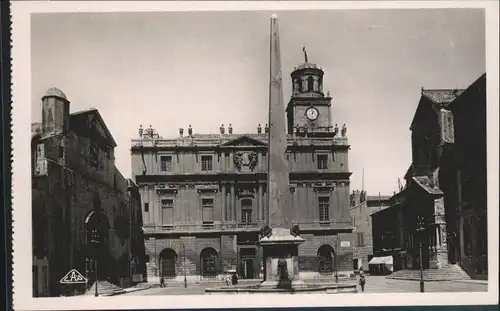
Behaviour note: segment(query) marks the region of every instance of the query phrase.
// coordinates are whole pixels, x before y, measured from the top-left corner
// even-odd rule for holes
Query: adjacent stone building
[[[221,125],[217,134],[197,134],[190,125],[186,132],[181,128],[177,137],[164,140],[152,127],[139,130],[139,138],[132,140],[132,171],[143,200],[142,208],[146,241],[146,251],[149,256],[148,276],[193,281],[216,278],[225,270],[235,269],[242,278],[260,278],[262,271],[261,249],[257,245],[261,227],[266,223],[269,212],[267,204],[268,126],[257,125],[255,133],[236,133],[230,123],[228,127]],[[352,272],[353,247],[355,240],[352,223],[349,213],[349,187],[348,150],[347,129],[333,124],[331,110],[331,96],[323,91],[323,72],[321,68],[306,61],[291,72],[293,93],[286,109],[288,144],[286,157],[289,163],[290,193],[294,211],[294,223],[300,225],[301,237],[307,241],[298,248],[301,277],[316,277],[322,274],[332,275],[334,270]]]
[[[33,296],[55,296],[71,294],[85,291],[85,285],[69,287],[62,286],[59,282],[64,275],[72,269],[76,269],[90,280],[89,285],[96,279],[95,262],[98,261],[97,278],[123,286],[127,286],[134,282],[142,281],[145,270],[145,254],[142,227],[141,198],[137,187],[132,180],[124,178],[114,165],[114,150],[116,143],[97,110],[93,109],[70,114],[70,103],[62,91],[56,88],[50,88],[42,98],[42,122],[33,124],[31,145],[32,155],[32,204]],[[91,242],[99,242],[100,251],[90,246]]]
[[[376,196],[368,196],[365,190],[352,191],[354,192],[350,195],[350,214],[353,220],[354,232],[356,236],[354,247],[353,264],[353,269],[356,271],[362,267],[364,271],[368,271],[368,264],[373,256],[372,220],[370,216],[372,214],[390,206],[389,197],[380,195]]]
[[[418,268],[421,261],[424,268],[443,268],[450,264],[458,264],[473,278],[487,278],[487,228],[486,213],[487,209],[486,176],[486,73],[465,90],[434,90],[422,89],[421,98],[411,125],[412,136],[412,163],[405,176],[406,182],[405,188],[393,198],[393,205],[389,208],[373,215],[374,252],[393,254],[395,262],[399,260],[404,268]],[[423,217],[423,226],[417,225],[417,217]],[[422,261],[419,253],[422,241]]]

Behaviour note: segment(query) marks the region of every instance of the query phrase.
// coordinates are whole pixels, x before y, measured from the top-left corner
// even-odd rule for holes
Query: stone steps
[[[456,265],[448,265],[438,269],[427,269],[423,271],[424,281],[442,281],[465,280],[471,280],[471,278],[460,266]],[[386,277],[389,279],[416,280],[420,280],[420,270],[413,269],[411,270],[400,270],[392,273],[392,274]]]
[[[97,288],[99,296],[108,296],[124,292],[124,289],[108,281],[98,281],[97,284]],[[96,282],[94,282],[94,283],[87,291],[85,295],[94,295],[95,293]]]

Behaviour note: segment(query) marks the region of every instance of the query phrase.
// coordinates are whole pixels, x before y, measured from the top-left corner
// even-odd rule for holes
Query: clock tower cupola
[[[315,64],[309,61],[306,49],[303,47],[304,58],[304,62],[295,68],[291,74],[292,86],[292,95],[287,107],[287,117],[288,133],[302,134],[318,132],[324,133],[333,132],[331,121],[331,102],[332,98],[327,93],[326,97],[323,90],[323,81],[324,73],[322,69]]]

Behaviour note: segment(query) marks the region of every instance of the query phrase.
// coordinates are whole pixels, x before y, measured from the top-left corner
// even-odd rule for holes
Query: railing
[[[345,218],[347,219],[336,219],[323,221],[317,220],[307,220],[293,221],[293,224],[297,224],[301,230],[306,229],[324,228],[333,229],[346,229],[353,228],[353,223],[351,219]]]
[[[211,223],[203,222],[191,223],[180,223],[157,225],[144,225],[144,232],[147,233],[177,231],[175,232],[200,231],[257,231],[261,229],[264,223],[262,222],[237,222],[231,221],[223,222],[218,221]],[[301,230],[322,229],[348,229],[353,228],[353,224],[350,218],[345,218],[341,219],[335,219],[323,221],[317,220],[306,220],[294,221],[291,223],[299,225]]]
[[[256,222],[248,223],[234,222],[228,221],[230,222],[219,222],[207,223],[209,222],[201,223],[202,222],[194,223],[180,223],[157,225],[144,225],[143,228],[145,233],[161,232],[170,231],[183,231],[181,232],[190,231],[223,231],[228,230],[232,231],[237,230],[244,231],[248,230],[257,231],[261,229],[261,224]]]

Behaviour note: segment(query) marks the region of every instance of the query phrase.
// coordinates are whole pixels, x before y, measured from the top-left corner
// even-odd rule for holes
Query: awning
[[[391,256],[386,256],[384,257],[374,257],[370,260],[369,265],[375,265],[380,264],[393,265],[393,257]]]

